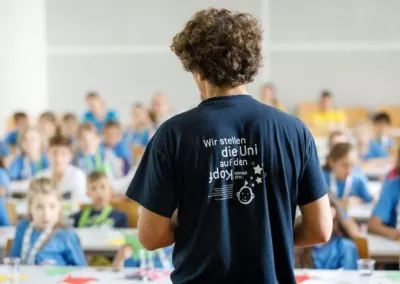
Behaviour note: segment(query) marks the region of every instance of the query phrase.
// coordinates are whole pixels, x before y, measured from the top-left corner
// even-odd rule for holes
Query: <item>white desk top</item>
[[[128,234],[131,235],[137,234],[137,229],[116,229],[94,228],[77,228],[74,229],[80,238],[82,247],[84,251],[89,252],[116,252],[121,246],[123,244],[124,236]],[[5,248],[7,240],[14,238],[15,231],[15,227],[0,227],[0,249]]]
[[[400,257],[400,241],[396,241],[376,235],[368,234],[367,238],[368,242],[369,250],[371,257],[384,257],[388,256],[393,257]]]
[[[348,216],[356,220],[356,221],[360,221],[363,222],[368,221],[372,214],[372,211],[374,207],[374,204],[360,204],[362,205],[353,206],[349,207],[348,211],[347,212]]]
[[[132,284],[145,283],[144,281],[129,279],[125,276],[134,275],[139,270],[131,268],[116,272],[109,269],[103,270],[88,267],[82,268],[76,268],[72,267],[70,272],[63,272],[60,269],[60,273],[53,275],[49,273],[53,267],[27,266],[20,266],[20,276],[25,277],[25,281],[20,281],[20,283],[34,284],[39,283],[62,283],[67,277],[78,278],[89,278],[87,282],[83,281],[80,283],[111,283]],[[325,283],[338,284],[372,283],[375,284],[392,284],[399,283],[400,272],[392,271],[375,271],[370,277],[360,277],[357,271],[331,270],[294,270],[297,277],[305,276],[310,279],[300,282],[304,284],[321,284]],[[158,284],[171,284],[167,271],[155,270],[154,273],[158,274],[160,278],[150,283]],[[0,277],[5,277],[8,273],[8,267],[2,265],[0,268]],[[92,277],[92,282],[89,281]]]

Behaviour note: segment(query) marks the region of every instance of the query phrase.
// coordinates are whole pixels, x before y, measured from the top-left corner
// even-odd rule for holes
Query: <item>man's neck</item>
[[[222,88],[209,85],[206,89],[206,94],[203,94],[204,99],[208,99],[210,98],[217,97],[232,96],[239,95],[248,94],[247,85],[242,85],[232,88]]]

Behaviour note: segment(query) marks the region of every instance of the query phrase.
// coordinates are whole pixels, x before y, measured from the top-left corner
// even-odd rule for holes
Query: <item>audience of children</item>
[[[113,191],[110,183],[106,175],[102,172],[94,171],[89,174],[88,177],[87,194],[92,201],[91,205],[86,207],[79,212],[71,216],[74,222],[74,227],[80,227],[107,226],[117,228],[124,228],[128,227],[128,219],[125,213],[113,209],[111,203]]]
[[[345,129],[347,123],[347,119],[346,115],[343,111],[333,108],[333,96],[329,91],[325,90],[321,92],[318,108],[319,106],[319,111],[311,114],[311,119],[313,126],[320,128],[326,129],[330,130]]]
[[[28,192],[27,198],[29,215],[29,219],[20,221],[17,226],[10,253],[10,257],[19,257],[22,264],[31,265],[60,265],[85,266],[86,262],[79,238],[73,230],[67,229],[61,224],[61,198],[60,191],[56,189],[50,179],[40,178],[31,182]]]
[[[358,251],[356,246],[352,239],[351,229],[345,221],[349,217],[344,216],[342,210],[333,197],[331,197],[330,202],[333,220],[333,229],[331,239],[327,244],[319,245],[310,248],[298,249],[296,255],[296,266],[300,268],[331,269],[357,269]]]
[[[73,158],[72,144],[70,139],[60,135],[56,135],[50,139],[48,152],[50,163],[50,168],[37,172],[36,177],[46,177],[51,179],[55,185],[60,191],[64,199],[68,199],[80,202],[84,202],[87,201],[86,190],[86,174],[80,169],[72,165],[71,162]]]
[[[84,114],[83,119],[83,123],[90,123],[95,126],[98,132],[102,132],[105,124],[110,121],[119,121],[118,115],[115,111],[107,109],[106,105],[102,98],[95,92],[91,92],[87,94],[86,100],[88,108],[88,111]]]
[[[353,173],[357,162],[357,153],[355,148],[349,143],[337,143],[331,150],[328,155],[326,163],[324,167],[324,174],[331,193],[340,200],[340,202],[346,209],[348,205],[353,205],[365,202],[372,202],[373,198],[368,190],[368,186],[365,180],[358,175]]]

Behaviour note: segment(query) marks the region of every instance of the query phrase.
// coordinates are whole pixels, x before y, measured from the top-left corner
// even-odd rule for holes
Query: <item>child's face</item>
[[[43,229],[48,226],[52,226],[56,225],[59,220],[61,211],[61,205],[59,200],[56,194],[45,194],[41,193],[34,196],[30,205],[30,211],[34,225],[38,228]]]
[[[169,110],[169,104],[166,95],[159,95],[155,97],[154,98],[152,104],[152,110],[158,115],[159,115],[163,116],[168,114]]]
[[[134,123],[139,124],[145,124],[149,122],[150,120],[148,110],[144,107],[134,107],[132,110],[132,119]]]
[[[356,151],[352,151],[348,153],[348,154],[341,158],[335,161],[331,161],[329,162],[334,173],[337,179],[345,180],[352,172],[357,162],[357,156]]]
[[[369,144],[372,138],[372,135],[370,127],[366,126],[363,126],[356,129],[355,136],[359,145],[361,146],[365,146]]]
[[[41,134],[45,135],[44,136],[49,138],[54,136],[56,132],[56,129],[57,127],[53,122],[46,119],[41,119],[39,122],[39,127]]]
[[[33,130],[29,130],[25,135],[22,144],[22,146],[24,150],[27,154],[31,154],[35,153],[35,154],[41,151],[41,139],[40,135],[37,131]]]
[[[95,132],[85,130],[87,131],[82,131],[79,138],[79,142],[81,150],[85,153],[93,153],[97,151],[100,141],[98,136]]]
[[[77,120],[69,119],[67,120],[65,120],[62,126],[62,131],[64,136],[71,137],[75,137],[77,133],[79,125],[78,121]]]
[[[88,108],[91,112],[95,114],[99,113],[103,110],[104,106],[103,102],[102,102],[101,98],[97,97],[91,97],[87,99],[87,104]]]
[[[88,183],[88,195],[92,200],[94,205],[99,207],[103,207],[109,205],[111,201],[112,195],[112,191],[111,186],[107,178],[101,178],[101,179],[91,182]]]
[[[50,161],[54,171],[61,172],[59,171],[63,172],[68,166],[72,160],[72,154],[71,149],[65,146],[51,146],[49,149],[49,155]]]
[[[331,149],[336,145],[340,143],[348,143],[349,141],[348,137],[346,135],[342,134],[338,135],[335,135],[330,142],[330,149]]]
[[[378,122],[374,124],[374,128],[376,136],[379,137],[385,136],[390,134],[391,129],[390,125],[380,122]]]
[[[29,123],[27,118],[18,118],[16,121],[16,127],[19,131],[23,131],[27,129],[29,127]]]
[[[111,127],[106,127],[103,134],[104,142],[107,146],[112,147],[118,143],[121,139],[121,131],[119,127],[115,127],[113,126]]]

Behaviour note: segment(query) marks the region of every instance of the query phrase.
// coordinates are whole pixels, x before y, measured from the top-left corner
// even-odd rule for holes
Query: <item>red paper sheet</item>
[[[72,284],[86,284],[97,280],[96,278],[86,277],[73,277],[70,275],[69,275],[63,279],[63,283]]]
[[[306,274],[302,274],[300,275],[296,275],[296,281],[297,283],[301,283],[305,281],[310,279],[310,277]]]

